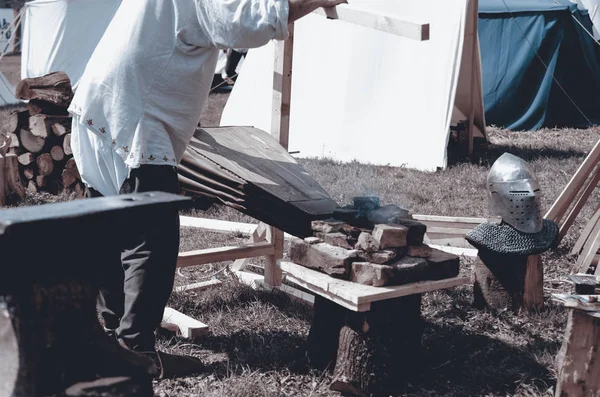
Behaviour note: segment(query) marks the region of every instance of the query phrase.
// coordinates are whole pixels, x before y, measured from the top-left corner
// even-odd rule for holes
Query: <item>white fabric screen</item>
[[[430,41],[420,42],[337,21],[327,20],[320,16],[310,15],[296,23],[290,124],[289,151],[300,151],[300,157],[326,157],[344,161],[356,160],[368,163],[409,167],[430,171],[446,166],[446,149],[462,63],[468,8],[473,10],[471,17],[477,18],[476,7],[468,7],[468,0],[422,0],[418,1],[350,0],[350,5],[395,15],[404,19],[430,23]],[[273,63],[273,44],[250,52],[222,116],[221,125],[252,125],[267,131],[271,130]],[[478,73],[472,87],[470,78],[466,78],[469,92],[478,91],[475,106],[481,99],[481,79]],[[483,127],[483,106],[479,102],[476,118]],[[468,59],[476,61],[476,71],[480,66],[478,56]],[[471,110],[462,108],[461,113],[469,115]]]

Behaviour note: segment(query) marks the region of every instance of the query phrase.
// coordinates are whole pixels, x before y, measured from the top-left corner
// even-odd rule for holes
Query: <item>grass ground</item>
[[[540,313],[493,313],[475,310],[471,305],[472,288],[468,286],[424,295],[422,312],[426,325],[423,341],[424,353],[417,360],[421,366],[420,377],[411,380],[404,396],[551,396],[556,377],[554,359],[563,337],[566,313],[548,299],[551,293],[569,290],[569,285],[563,281],[574,260],[568,253],[600,195],[596,191],[561,245],[556,249],[544,254],[546,306]],[[193,353],[211,363],[211,371],[205,376],[158,382],[155,389],[160,396],[337,396],[328,390],[331,374],[312,371],[304,355],[304,345],[310,323],[310,309],[291,300],[285,295],[254,291],[219,274],[226,284],[194,295],[174,295],[170,304],[210,325],[212,333],[206,339],[192,343],[166,338],[161,340],[162,347],[172,351]],[[309,172],[340,204],[349,203],[354,195],[377,194],[384,203],[396,203],[416,213],[442,215],[483,216],[487,214],[485,179],[490,166],[502,153],[509,152],[526,159],[533,167],[541,183],[545,210],[551,205],[591,148],[600,137],[600,129],[574,130],[567,129],[520,133],[490,128],[490,144],[475,163],[463,163],[435,173],[425,173],[407,169],[311,159],[299,160]],[[206,233],[185,228],[182,232],[182,249],[188,250],[218,244],[234,244],[243,241],[243,236]],[[205,269],[187,270],[176,282],[183,284],[198,280],[224,267],[223,263],[210,265]],[[243,221],[251,219],[228,208],[214,207],[207,211],[193,215]],[[204,113],[202,125],[217,125],[219,107],[226,99],[226,95],[211,96],[210,112]],[[466,258],[463,262],[463,271],[469,272],[470,263]]]
[[[426,325],[423,339],[424,355],[415,359],[421,367],[420,376],[412,380],[403,395],[410,396],[551,396],[556,377],[553,361],[562,340],[566,317],[565,312],[548,299],[550,292],[568,291],[569,285],[563,281],[574,260],[568,253],[600,195],[596,191],[561,245],[544,255],[546,306],[540,313],[495,313],[475,310],[471,305],[472,288],[468,286],[427,294],[423,298],[422,312]],[[192,354],[202,358],[210,367],[203,376],[156,382],[154,391],[161,396],[338,396],[328,390],[331,374],[312,371],[303,352],[310,323],[310,308],[281,294],[253,290],[228,278],[222,271],[216,277],[223,279],[224,284],[197,294],[173,294],[169,305],[210,325],[212,333],[204,339],[192,342],[162,335],[159,341],[161,348],[173,352]],[[463,163],[435,173],[424,173],[408,169],[311,159],[299,161],[339,204],[349,203],[353,196],[370,193],[379,195],[383,203],[399,204],[415,213],[439,215],[483,216],[487,213],[484,181],[490,166],[497,157],[507,151],[526,159],[534,168],[541,183],[545,209],[549,208],[587,153],[600,137],[600,129],[575,130],[567,129],[519,133],[490,128],[490,144],[476,163]],[[238,234],[220,234],[185,228],[182,232],[181,251],[241,243],[244,237]],[[226,267],[225,262],[179,271],[175,284],[182,285],[207,278]],[[227,94],[212,94],[202,119],[202,126],[217,125]],[[228,208],[214,207],[204,212],[196,211],[192,215],[239,221],[253,221],[248,217]],[[55,199],[47,197],[32,197],[24,204],[33,205]],[[470,261],[463,260],[463,271],[468,273]]]

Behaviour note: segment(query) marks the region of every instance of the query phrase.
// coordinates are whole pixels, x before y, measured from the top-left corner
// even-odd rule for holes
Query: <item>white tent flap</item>
[[[465,39],[467,20],[472,24],[477,15],[475,6],[472,14],[467,18],[468,0],[424,0],[420,1],[350,0],[351,5],[396,16],[402,19],[423,21],[430,24],[430,40],[421,42],[310,14],[296,23],[295,32],[289,151],[300,151],[300,157],[327,157],[343,161],[357,160],[368,163],[408,167],[431,171],[446,166],[446,149],[459,78],[463,64],[463,46]],[[273,65],[273,44],[259,49],[250,51],[223,114],[221,125],[253,125],[268,132],[271,128]],[[467,91],[478,90],[481,98],[481,78],[472,84],[470,79],[463,79],[469,84]],[[483,121],[483,109],[480,105],[478,118]],[[457,105],[463,113],[470,114],[469,109]],[[479,68],[479,57],[469,56],[469,60],[475,60]]]

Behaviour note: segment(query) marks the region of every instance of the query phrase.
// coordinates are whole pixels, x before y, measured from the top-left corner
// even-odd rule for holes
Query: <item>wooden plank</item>
[[[209,326],[172,308],[166,307],[163,314],[163,322],[177,325],[180,331],[182,337],[193,339],[208,335],[209,331]]]
[[[567,184],[557,199],[544,217],[544,218],[558,222],[560,221],[578,193],[595,166],[597,165],[600,160],[600,140],[599,140],[584,160],[571,179]]]
[[[558,245],[562,240],[570,228],[583,207],[586,203],[592,193],[596,188],[600,180],[600,167],[596,167],[593,174],[590,179],[582,193],[573,207],[563,222],[561,222],[558,239],[556,244]]]
[[[274,65],[272,115],[271,134],[287,151],[288,150],[290,118],[291,100],[292,78],[293,51],[294,39],[294,23],[288,26],[289,35],[288,39],[284,41],[277,41],[275,44],[275,54]]]
[[[241,258],[261,256],[273,255],[275,251],[273,245],[270,243],[258,243],[241,246],[227,247],[220,247],[180,253],[178,257],[177,267],[184,267],[200,265],[210,263],[234,260]]]
[[[543,264],[540,255],[530,255],[527,259],[523,300],[524,302],[524,307],[530,310],[542,310],[544,298],[543,293]]]
[[[331,19],[338,20],[396,35],[419,41],[424,41],[429,40],[430,27],[428,23],[415,22],[404,20],[381,13],[362,9],[350,5],[342,4],[335,7],[319,8],[313,12]]]
[[[269,227],[270,229],[268,236],[269,241],[273,244],[274,251],[272,255],[267,255],[266,260],[264,274],[264,280],[266,284],[273,287],[279,287],[282,283],[282,270],[280,267],[280,262],[284,254],[283,245],[284,243],[283,232],[273,227]]]
[[[281,266],[286,279],[329,299],[355,311],[365,311],[369,309],[372,302],[420,293],[455,287],[459,285],[469,284],[471,280],[467,277],[458,277],[436,281],[426,281],[397,286],[377,287],[368,286],[332,278],[326,275],[290,262],[282,261]]]
[[[575,269],[574,273],[586,273],[593,259],[597,252],[600,247],[600,221],[596,226],[592,232],[576,262]]]
[[[212,279],[210,280],[204,281],[177,287],[174,288],[173,291],[178,293],[191,292],[195,292],[200,291],[223,283],[217,279]]]
[[[274,288],[268,285],[264,282],[264,276],[254,273],[243,271],[234,271],[235,274],[241,282],[245,284],[250,286],[255,289],[259,288],[263,288],[269,290]],[[314,296],[285,284],[275,287],[276,288],[282,291],[311,305],[314,304]]]
[[[477,257],[478,253],[478,250],[473,248],[466,248],[450,246],[437,245],[433,244],[429,244],[430,247],[436,249],[450,253],[455,254],[453,255],[472,257]]]
[[[463,228],[441,227],[429,227],[428,225],[426,234],[433,235],[438,234],[449,235],[464,236],[473,228],[467,228],[463,229]]]
[[[570,310],[563,343],[557,357],[557,383],[555,396],[600,396],[600,361],[597,356],[600,342],[600,320],[580,310]]]
[[[180,227],[193,227],[215,232],[237,232],[245,234],[251,234],[255,231],[258,224],[254,224],[235,222],[204,218],[187,216],[180,216]]]
[[[572,255],[579,255],[588,240],[590,235],[600,220],[600,203],[596,209],[593,216],[590,219],[582,231],[571,252]]]
[[[417,214],[413,214],[412,217],[416,220],[421,222],[428,221],[450,223],[464,223],[473,224],[472,228],[473,227],[479,224],[486,222],[497,220],[498,219],[494,217],[490,218],[476,217],[466,217],[444,216],[431,215]]]

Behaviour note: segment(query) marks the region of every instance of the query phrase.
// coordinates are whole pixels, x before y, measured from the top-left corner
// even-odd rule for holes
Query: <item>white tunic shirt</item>
[[[84,182],[104,195],[116,195],[130,170],[144,164],[168,165],[177,166],[200,120],[201,112],[209,92],[220,48],[250,48],[262,46],[272,39],[287,39],[288,0],[124,0],[88,63],[69,110],[73,116],[72,143],[74,157]]]

